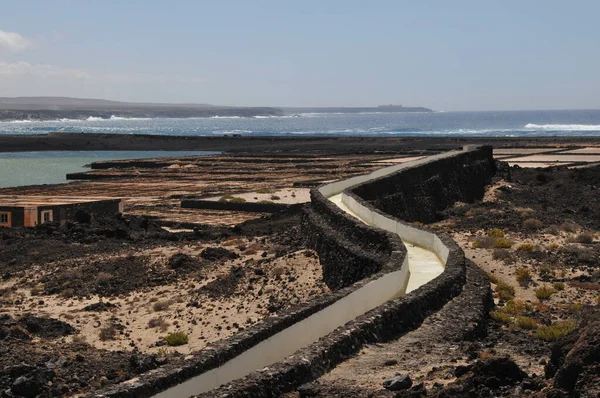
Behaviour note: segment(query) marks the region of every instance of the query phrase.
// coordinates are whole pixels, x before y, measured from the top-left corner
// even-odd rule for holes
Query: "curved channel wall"
[[[171,364],[148,372],[134,379],[95,393],[90,396],[135,397],[185,397],[195,394],[199,396],[258,397],[275,397],[323,374],[360,349],[365,343],[389,340],[419,325],[430,314],[436,311],[461,291],[465,280],[465,264],[464,253],[453,240],[443,233],[435,233],[388,216],[385,222],[395,226],[394,231],[367,226],[326,200],[333,194],[343,192],[357,213],[376,218],[383,213],[350,189],[365,183],[433,163],[443,159],[470,153],[464,160],[488,158],[489,164],[493,166],[490,148],[471,148],[440,155],[420,161],[379,170],[366,176],[324,186],[312,192],[313,204],[306,211],[302,226],[328,269],[327,283],[334,288],[335,292],[310,301],[297,308],[267,319],[251,328],[187,357],[184,364]],[[419,239],[420,244],[438,254],[445,266],[442,274],[409,294],[398,296],[405,289],[408,276],[406,251],[396,232],[408,231]],[[492,177],[494,167],[487,167],[485,178],[476,179],[481,185]]]

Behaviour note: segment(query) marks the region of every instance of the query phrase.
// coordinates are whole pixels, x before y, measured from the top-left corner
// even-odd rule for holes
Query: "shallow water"
[[[26,152],[0,153],[0,188],[31,185],[66,183],[66,174],[90,170],[84,166],[93,162],[106,160],[134,159],[160,157],[183,156],[197,156],[215,154],[219,152],[185,151],[50,151],[46,152]]]

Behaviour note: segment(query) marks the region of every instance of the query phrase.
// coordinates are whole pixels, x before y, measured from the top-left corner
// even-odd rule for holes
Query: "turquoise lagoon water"
[[[63,183],[67,182],[65,174],[90,170],[86,166],[93,162],[105,160],[138,159],[142,158],[194,156],[215,154],[219,152],[185,151],[49,151],[45,152],[26,152],[0,153],[0,188],[19,186]]]

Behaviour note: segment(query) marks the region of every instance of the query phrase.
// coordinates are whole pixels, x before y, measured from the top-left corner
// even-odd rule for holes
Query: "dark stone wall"
[[[237,211],[252,212],[273,213],[288,209],[292,207],[299,207],[303,205],[293,205],[277,203],[238,202],[226,202],[203,200],[184,200],[180,203],[182,208],[210,209],[213,210],[226,210]]]
[[[403,263],[406,250],[398,235],[366,225],[346,213],[322,195],[317,189],[311,191],[311,206],[304,209],[302,224],[302,230],[306,238],[308,246],[313,248],[318,253],[323,272],[323,279],[330,289],[335,290],[348,286],[379,271],[399,269]]]
[[[410,168],[404,169],[397,173],[361,184],[349,190],[383,212],[409,222],[417,221],[427,223],[439,220],[439,212],[459,201],[466,202],[472,202],[483,197],[485,187],[490,181],[495,172],[495,165],[492,154],[492,147],[485,146],[473,151],[464,152],[452,157],[433,161],[428,163]]]

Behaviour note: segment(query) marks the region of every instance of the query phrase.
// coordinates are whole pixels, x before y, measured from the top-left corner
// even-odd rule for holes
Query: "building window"
[[[51,222],[53,221],[53,211],[51,210],[41,211],[42,223]]]
[[[10,226],[11,217],[11,213],[9,212],[0,212],[0,226]]]

